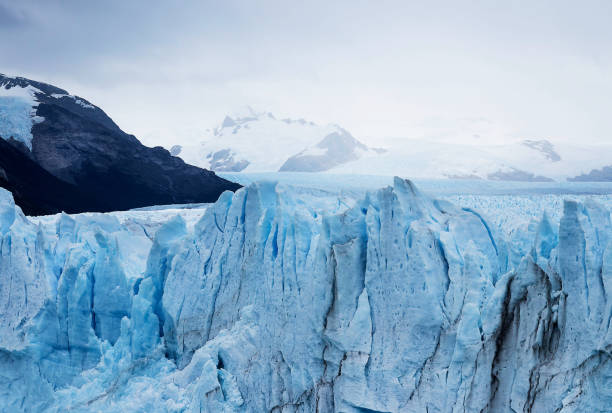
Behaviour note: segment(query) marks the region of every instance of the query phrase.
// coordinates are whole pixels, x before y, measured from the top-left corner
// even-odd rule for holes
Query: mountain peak
[[[225,190],[235,190],[240,186],[217,177],[214,173],[186,164],[162,148],[147,148],[133,136],[126,134],[100,109],[86,100],[54,86],[24,78],[1,76],[0,81],[0,169],[0,185],[12,191],[26,213],[40,214],[67,211],[73,212],[118,210],[153,205],[181,203],[213,202]]]
[[[25,88],[29,86],[36,88],[38,93],[42,93],[50,95],[55,93],[56,94],[65,94],[69,93],[65,90],[52,85],[46,83],[33,80],[23,77],[16,76],[14,77],[0,74],[0,87],[5,89],[9,89],[17,87]]]
[[[246,105],[239,107],[228,116],[236,120],[248,119],[257,118],[265,112],[259,112],[254,109],[250,105]]]
[[[350,159],[361,156],[355,150],[364,152],[370,150],[345,130],[336,124],[318,125],[303,118],[278,118],[269,111],[258,111],[247,105],[233,114],[225,116],[222,122],[201,142],[195,145],[191,142],[174,142],[169,147],[178,144],[183,145],[179,156],[189,163],[217,171],[230,172],[260,172],[279,171],[290,158],[305,154],[320,154],[327,151],[333,154],[344,152],[339,159]],[[325,160],[324,165],[336,164],[335,161]],[[317,168],[326,167],[320,164]]]

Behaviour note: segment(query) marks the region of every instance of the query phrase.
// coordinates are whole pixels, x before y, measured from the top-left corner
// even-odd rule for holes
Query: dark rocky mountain
[[[85,211],[106,210],[112,209],[110,203],[106,204],[104,199],[96,200],[84,193],[76,186],[60,180],[37,164],[34,160],[14,145],[0,138],[0,186],[12,192],[15,201],[27,215],[43,215],[53,212],[62,211],[73,213]]]
[[[187,164],[161,147],[150,148],[143,145],[132,135],[126,134],[100,109],[84,99],[70,95],[66,91],[50,85],[22,78],[12,78],[0,75],[0,88],[6,89],[31,87],[34,99],[39,103],[32,108],[38,120],[31,125],[31,150],[22,142],[9,136],[1,136],[0,185],[13,192],[17,202],[27,214],[45,214],[63,211],[70,212],[122,210],[152,205],[188,203],[214,202],[223,191],[239,189],[239,185],[220,178],[213,172]]]

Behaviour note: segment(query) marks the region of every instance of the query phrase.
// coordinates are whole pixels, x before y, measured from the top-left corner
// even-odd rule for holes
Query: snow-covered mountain
[[[449,140],[399,139],[385,139],[382,148],[369,147],[355,138],[346,130],[336,125],[321,126],[305,120],[278,119],[269,112],[257,112],[248,107],[240,113],[226,117],[218,127],[202,133],[195,144],[193,130],[185,140],[169,147],[172,154],[181,157],[188,163],[221,172],[322,172],[356,174],[398,175],[418,179],[476,179],[512,181],[548,181],[583,180],[612,181],[612,145],[591,146],[559,142],[549,139],[526,139],[504,144],[484,143],[476,139],[462,143],[453,143]]]
[[[151,211],[26,218],[8,193],[0,188],[0,409],[5,412],[392,412],[527,412],[550,413],[609,412],[612,398],[612,324],[612,226],[609,209],[593,201],[554,203],[557,219],[536,213],[495,197],[487,204],[496,221],[487,220],[476,203],[471,207],[427,198],[410,182],[397,178],[391,186],[357,197],[263,182],[224,195],[214,204],[188,215]],[[542,209],[542,199],[531,204]]]
[[[141,144],[134,136],[126,134],[99,108],[86,100],[54,86],[23,78],[0,75],[0,186],[12,191],[18,204],[29,214],[40,214],[60,212],[109,211],[149,205],[215,201],[223,190],[236,190],[239,186],[218,177],[214,173],[186,164],[161,147],[149,148]]]
[[[612,145],[584,146],[559,143],[544,139],[521,140],[514,143],[493,145],[477,144],[453,144],[446,142],[415,140],[393,140],[386,146],[387,151],[380,153],[369,153],[356,160],[342,164],[329,171],[335,173],[350,173],[398,175],[414,178],[435,179],[478,179],[520,181],[565,181],[612,164]]]
[[[359,159],[366,154],[375,153],[380,150],[369,148],[351,136],[349,132],[336,125],[321,126],[303,119],[279,119],[269,112],[257,112],[248,107],[240,112],[226,117],[220,125],[202,136],[201,141],[196,143],[178,143],[170,148],[173,154],[180,157],[188,163],[216,171],[235,172],[306,171],[326,171],[343,163]]]

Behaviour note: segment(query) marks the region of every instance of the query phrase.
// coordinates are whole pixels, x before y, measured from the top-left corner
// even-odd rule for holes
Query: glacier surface
[[[442,412],[611,412],[612,400],[612,226],[609,207],[588,197],[553,204],[554,212],[524,208],[526,200],[516,202],[523,219],[502,218],[500,210],[469,197],[432,200],[410,182],[396,178],[391,186],[362,194],[334,192],[258,181],[234,193],[224,193],[216,203],[187,211],[136,211],[112,214],[59,215],[39,218],[24,217],[9,193],[0,188],[0,411],[55,412]]]
[[[33,136],[31,130],[34,124],[42,122],[45,119],[36,115],[38,103],[36,97],[36,93],[41,93],[41,91],[30,85],[26,87],[18,87],[7,88],[4,84],[0,83],[0,138],[7,140],[11,138],[24,144],[28,149],[32,150],[32,142]]]

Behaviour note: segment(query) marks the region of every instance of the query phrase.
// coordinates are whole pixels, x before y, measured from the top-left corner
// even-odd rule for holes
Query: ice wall
[[[224,412],[609,412],[612,405],[612,315],[612,233],[609,211],[595,203],[566,202],[559,227],[544,217],[534,229],[509,239],[487,223],[480,213],[426,198],[408,181],[396,179],[393,186],[373,192],[360,200],[314,191],[261,182],[221,197],[192,229],[178,215],[158,230],[154,240],[106,215],[58,218],[53,229],[31,223],[14,205],[9,193],[0,190],[0,411]],[[515,257],[527,245],[525,256]]]

